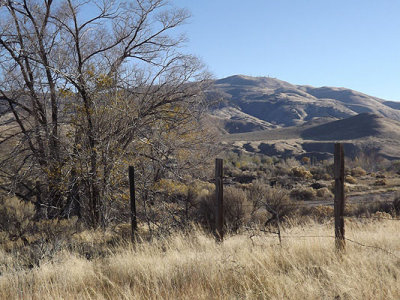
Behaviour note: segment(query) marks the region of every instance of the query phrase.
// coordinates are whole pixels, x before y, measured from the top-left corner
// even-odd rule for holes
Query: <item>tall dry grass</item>
[[[327,237],[302,238],[301,236],[333,236],[333,223],[322,224],[312,223],[301,226],[290,226],[283,230],[283,236],[296,236],[297,238],[283,238],[281,247],[276,237],[264,234],[246,233],[227,237],[223,243],[217,245],[212,237],[197,229],[189,234],[177,234],[164,240],[137,244],[136,248],[124,246],[106,257],[90,261],[67,252],[61,252],[50,261],[42,263],[40,267],[29,270],[16,270],[4,267],[0,280],[0,299],[203,299],[400,299],[400,222],[388,220],[365,220],[365,222],[346,222],[346,236],[358,242],[391,250],[394,256],[378,249],[362,247],[353,243],[347,242],[347,252],[339,257],[334,249],[334,239]],[[3,266],[11,265],[13,258],[0,251],[0,262]]]

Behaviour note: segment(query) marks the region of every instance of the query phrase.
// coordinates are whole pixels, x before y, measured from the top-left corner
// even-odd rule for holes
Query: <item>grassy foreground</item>
[[[122,246],[106,257],[91,260],[63,251],[51,260],[32,270],[19,270],[7,269],[0,275],[0,299],[180,299],[400,299],[400,222],[388,220],[367,220],[363,222],[346,222],[346,236],[357,242],[389,249],[395,256],[374,248],[363,247],[347,241],[347,251],[341,258],[336,255],[334,249],[334,239],[327,237],[304,238],[300,236],[332,236],[333,224],[329,223],[321,225],[313,222],[302,226],[292,226],[284,229],[283,236],[297,236],[297,238],[284,238],[280,247],[276,237],[270,235],[245,233],[227,237],[222,244],[215,243],[212,237],[196,230],[189,234],[177,234],[165,240],[139,244],[135,249],[128,246]],[[13,258],[4,252],[0,252],[0,264],[10,263]]]

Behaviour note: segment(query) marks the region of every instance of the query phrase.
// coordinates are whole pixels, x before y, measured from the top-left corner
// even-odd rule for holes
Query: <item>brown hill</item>
[[[327,87],[316,88],[309,86],[294,85],[274,78],[264,77],[253,77],[241,75],[237,75],[214,81],[214,87],[209,90],[210,95],[218,94],[222,99],[222,103],[210,112],[218,119],[223,120],[221,130],[230,133],[261,130],[275,127],[286,127],[305,123],[316,118],[327,117],[342,119],[354,116],[360,113],[370,112],[380,116],[400,121],[400,105],[392,101],[387,101],[345,88]],[[227,108],[231,108],[231,113],[226,113]],[[226,110],[221,118],[221,110]]]
[[[351,140],[370,137],[374,137],[396,139],[400,139],[400,122],[393,120],[371,113],[363,113],[352,117],[335,121],[306,129],[301,134],[302,139],[321,140]]]
[[[362,153],[372,153],[390,159],[400,159],[400,122],[370,113],[363,113],[349,118],[338,120],[333,120],[329,118],[313,120],[302,125],[245,133],[224,135],[223,138],[226,143],[238,151],[243,151],[256,153],[260,153],[272,156],[288,157],[292,156],[300,158],[304,156],[313,157],[317,159],[326,159],[332,157],[335,142],[340,142],[344,143],[346,155],[350,157],[355,157]]]

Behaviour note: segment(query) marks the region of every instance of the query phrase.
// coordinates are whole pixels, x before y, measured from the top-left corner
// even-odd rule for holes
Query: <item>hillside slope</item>
[[[352,117],[312,127],[303,131],[301,137],[305,139],[322,140],[352,140],[370,137],[394,139],[400,139],[400,122],[393,120],[371,113],[363,113]]]
[[[225,143],[237,151],[244,151],[284,157],[294,156],[300,158],[304,156],[313,157],[317,159],[327,159],[332,157],[335,142],[342,142],[345,148],[346,156],[355,157],[362,153],[372,153],[390,159],[400,159],[400,122],[370,113],[362,113],[362,114],[339,120],[329,118],[325,118],[308,122],[301,125],[260,131],[232,134],[223,136]]]
[[[216,119],[223,120],[220,124],[222,132],[234,133],[260,130],[278,127],[285,127],[302,124],[315,118],[328,117],[341,119],[354,116],[360,113],[370,112],[382,117],[400,121],[400,106],[395,102],[381,99],[348,89],[333,87],[323,87],[317,88],[309,86],[294,85],[277,79],[266,77],[253,77],[241,75],[235,75],[214,82],[213,88],[209,91],[213,96],[217,94],[222,101],[218,106],[214,107],[211,113]]]

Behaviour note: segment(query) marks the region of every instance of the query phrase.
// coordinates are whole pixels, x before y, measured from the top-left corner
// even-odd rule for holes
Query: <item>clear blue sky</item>
[[[307,84],[315,86],[337,86],[346,87],[388,100],[400,100],[400,0],[222,0],[171,0],[174,5],[187,8],[192,14],[192,19],[182,28],[188,36],[187,51],[200,57],[207,65],[216,78],[221,78],[236,74],[256,76],[270,76],[296,84]]]

